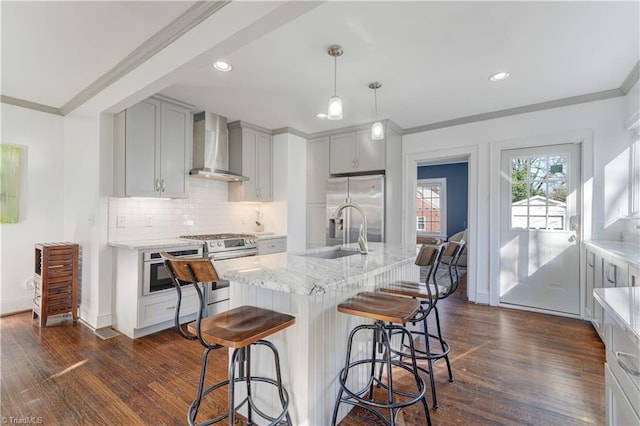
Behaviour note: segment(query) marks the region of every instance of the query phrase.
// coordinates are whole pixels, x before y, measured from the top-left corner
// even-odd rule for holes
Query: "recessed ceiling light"
[[[315,115],[319,119],[327,119],[327,113],[319,113]]]
[[[226,62],[222,61],[216,61],[213,66],[214,66],[215,69],[222,72],[227,72],[232,70],[232,66]]]
[[[499,72],[494,74],[489,77],[489,80],[495,82],[503,80],[509,77],[509,73],[507,72]]]

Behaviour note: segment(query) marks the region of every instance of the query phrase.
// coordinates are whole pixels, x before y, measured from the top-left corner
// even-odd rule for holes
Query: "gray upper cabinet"
[[[326,203],[327,181],[330,173],[329,166],[330,162],[329,157],[329,137],[321,137],[323,138],[312,139],[307,142],[307,203]]]
[[[370,129],[360,130],[360,131],[334,135],[330,139],[330,174],[359,173],[385,170],[386,154],[385,156],[386,140],[370,140]]]
[[[243,122],[233,122],[228,125],[229,131],[229,165],[230,171],[249,177],[248,181],[229,183],[228,196],[228,201],[258,201],[267,202],[273,200],[272,176],[273,141],[269,131]]]
[[[192,132],[192,114],[185,108],[151,98],[134,105],[115,117],[115,196],[132,196],[178,198],[187,198],[187,177],[189,169]]]

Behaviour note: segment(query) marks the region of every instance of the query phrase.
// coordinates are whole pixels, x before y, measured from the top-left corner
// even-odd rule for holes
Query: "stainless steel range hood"
[[[249,178],[229,171],[229,139],[226,118],[209,112],[201,112],[194,115],[193,136],[193,167],[189,174],[194,176],[229,182],[250,180]]]

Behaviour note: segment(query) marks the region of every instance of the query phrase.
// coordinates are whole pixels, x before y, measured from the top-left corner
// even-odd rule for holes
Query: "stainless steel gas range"
[[[258,255],[257,242],[255,236],[247,234],[239,234],[228,233],[224,234],[212,234],[180,236],[179,238],[184,239],[199,241],[203,243],[204,254],[214,261],[241,257],[254,256]],[[216,283],[212,283],[207,290],[207,314],[211,315],[228,309],[229,289],[229,282],[224,279]]]

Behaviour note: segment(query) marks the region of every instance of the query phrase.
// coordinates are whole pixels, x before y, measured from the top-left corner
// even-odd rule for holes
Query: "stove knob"
[[[218,241],[217,244],[217,246],[221,247],[222,246],[222,242],[220,241]]]

